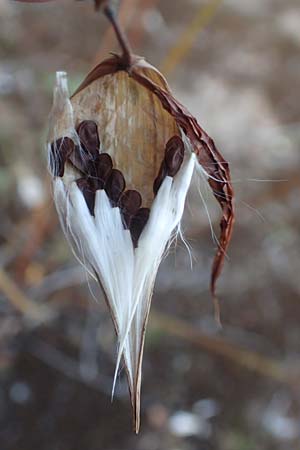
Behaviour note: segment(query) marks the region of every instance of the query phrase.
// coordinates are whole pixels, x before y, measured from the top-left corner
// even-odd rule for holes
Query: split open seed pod
[[[122,357],[126,369],[133,411],[134,429],[138,433],[140,422],[140,405],[141,371],[145,332],[156,274],[162,258],[179,229],[186,197],[195,167],[202,171],[222,209],[221,234],[212,270],[211,289],[214,297],[216,280],[221,270],[226,250],[230,239],[234,217],[233,196],[228,165],[216,148],[213,142],[201,128],[194,117],[174,98],[163,76],[142,58],[135,57],[125,64],[123,57],[113,56],[95,67],[79,87],[73,96],[69,98],[66,73],[57,73],[48,143],[50,167],[53,178],[55,202],[63,229],[77,257],[101,286],[113,321],[118,341],[118,351],[114,384]]]

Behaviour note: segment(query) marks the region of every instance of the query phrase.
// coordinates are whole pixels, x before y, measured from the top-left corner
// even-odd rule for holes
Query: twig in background
[[[43,242],[50,237],[51,234],[57,225],[57,220],[54,214],[52,205],[47,198],[43,204],[33,209],[29,217],[23,225],[21,229],[27,228],[26,240],[19,255],[17,257],[15,261],[15,272],[17,280],[23,282],[26,270],[34,257],[41,247]]]
[[[48,366],[62,373],[69,378],[82,383],[109,396],[111,392],[111,378],[102,374],[97,374],[97,376],[93,378],[84,376],[80,371],[78,361],[68,356],[44,340],[36,338],[32,338],[29,342],[28,347],[28,352],[37,358]],[[125,397],[127,394],[127,389],[123,383],[117,393],[117,397]]]
[[[161,71],[165,76],[169,76],[174,70],[182,61],[191,48],[195,41],[200,31],[206,26],[207,26],[212,19],[215,15],[218,8],[221,4],[223,0],[209,0],[208,4],[204,7],[201,5],[198,12],[193,19],[192,22],[187,24],[183,33],[179,38],[176,43],[171,49],[168,54],[165,58],[160,67]]]
[[[295,370],[286,367],[278,361],[261,355],[253,351],[243,349],[221,338],[206,335],[185,321],[156,311],[152,311],[152,319],[149,326],[153,329],[159,329],[166,333],[190,342],[209,353],[220,356],[246,369],[263,376],[269,377],[279,382],[294,386],[299,383],[300,375],[300,369],[298,366]]]
[[[31,320],[35,323],[43,322],[52,318],[53,314],[45,305],[39,305],[34,302],[25,295],[11,278],[4,270],[0,268],[0,289],[16,309],[24,314],[25,318],[27,318]]]

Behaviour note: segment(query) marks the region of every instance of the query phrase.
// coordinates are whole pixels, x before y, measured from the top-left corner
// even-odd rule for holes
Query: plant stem
[[[132,53],[130,45],[128,40],[118,21],[117,16],[115,12],[111,6],[110,7],[109,2],[107,2],[104,7],[103,11],[105,15],[110,22],[113,27],[114,30],[118,41],[123,53],[122,58],[126,67],[130,67],[130,66],[132,62]]]

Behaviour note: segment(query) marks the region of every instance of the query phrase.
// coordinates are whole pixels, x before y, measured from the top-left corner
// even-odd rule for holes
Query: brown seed
[[[138,240],[149,218],[150,213],[150,209],[148,208],[140,208],[136,214],[133,217],[131,221],[130,228],[131,235],[134,246],[135,247],[137,247]]]
[[[95,191],[91,185],[88,179],[85,178],[81,178],[76,180],[77,185],[78,187],[81,191],[82,192],[88,207],[91,214],[92,215],[94,215],[95,195]]]
[[[107,180],[112,172],[113,164],[112,160],[109,154],[105,153],[101,153],[98,157],[96,163],[96,169],[95,178],[93,178],[93,182],[96,190],[99,189],[103,189]]]
[[[96,123],[92,121],[88,120],[81,122],[77,128],[77,132],[80,138],[81,146],[76,146],[73,154],[70,159],[73,165],[80,171],[87,176],[96,177],[97,162],[98,160],[100,143],[98,135],[97,127]]]
[[[126,228],[130,228],[131,221],[134,215],[136,214],[140,207],[142,203],[142,199],[141,195],[138,191],[134,190],[126,190],[121,196],[119,201],[119,205],[122,212],[123,217],[125,226]]]
[[[50,170],[53,176],[63,177],[64,173],[64,167],[67,160],[72,153],[74,149],[74,142],[70,138],[66,137],[62,137],[51,144],[50,159]]]
[[[116,169],[112,169],[112,170],[109,176],[105,185],[105,190],[112,203],[113,207],[117,205],[120,197],[125,188],[126,185],[125,180],[123,175],[120,171]]]
[[[166,164],[164,159],[161,165],[159,172],[155,180],[153,185],[153,189],[154,195],[157,195],[157,193],[164,179],[167,175],[168,173]]]
[[[122,195],[119,202],[120,207],[128,212],[132,213],[130,214],[135,214],[138,210],[140,207],[142,203],[142,199],[141,195],[138,191],[134,190],[126,190]]]
[[[167,172],[169,176],[174,177],[179,170],[182,164],[184,157],[184,145],[182,139],[178,136],[174,136],[166,143],[166,151],[165,160],[167,168]]]
[[[75,146],[75,149],[73,153],[70,158],[70,160],[76,169],[77,169],[85,175],[93,178],[97,178],[97,170],[99,154],[93,155],[85,150],[83,147]]]
[[[91,156],[95,158],[99,153],[100,146],[100,142],[98,134],[97,124],[90,120],[85,120],[80,123],[77,128],[77,132],[79,136],[82,146]]]

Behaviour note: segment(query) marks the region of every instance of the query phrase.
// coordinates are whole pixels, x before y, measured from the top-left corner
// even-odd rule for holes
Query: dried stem
[[[130,45],[128,40],[117,18],[117,16],[112,6],[107,2],[102,9],[104,14],[110,22],[115,32],[118,41],[123,53],[122,59],[126,67],[130,67],[132,62],[132,53]]]

